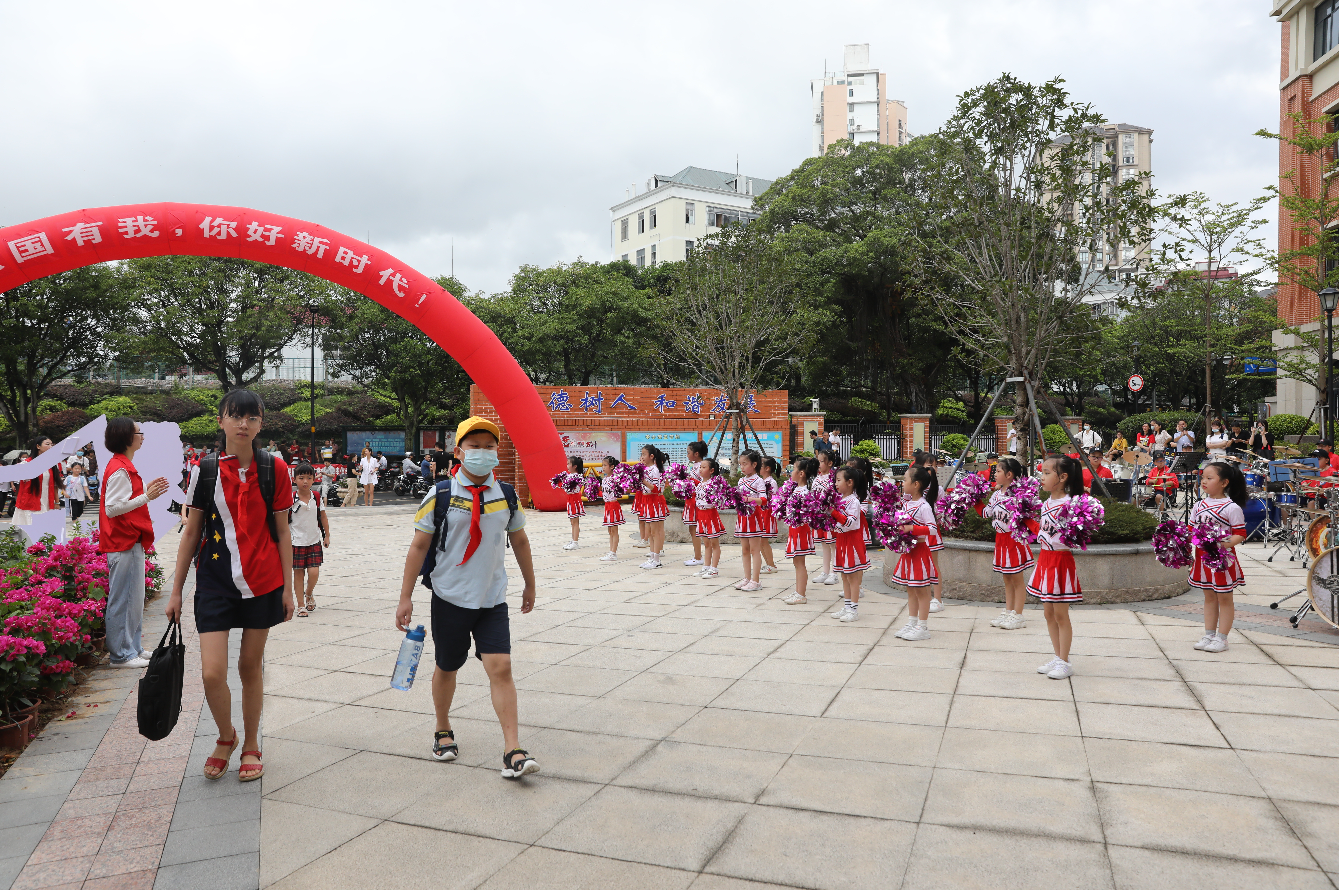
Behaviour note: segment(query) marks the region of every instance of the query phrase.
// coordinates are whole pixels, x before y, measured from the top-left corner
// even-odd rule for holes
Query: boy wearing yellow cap
[[[436,663],[431,686],[437,719],[432,756],[441,762],[454,760],[460,754],[448,719],[458,671],[468,657],[471,639],[490,681],[492,701],[504,734],[503,778],[517,778],[539,771],[539,765],[519,744],[516,688],[512,677],[505,556],[508,540],[525,582],[520,612],[531,612],[536,598],[536,583],[524,517],[511,486],[494,477],[501,431],[485,418],[470,417],[458,426],[454,454],[461,465],[426,496],[414,518],[415,533],[407,556],[396,620],[398,630],[408,631],[413,612],[412,592],[430,554],[436,558],[430,572],[432,631]]]

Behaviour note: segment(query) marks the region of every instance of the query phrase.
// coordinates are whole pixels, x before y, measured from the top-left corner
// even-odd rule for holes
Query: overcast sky
[[[449,272],[453,238],[456,275],[472,290],[501,291],[519,265],[610,259],[608,210],[632,183],[691,165],[733,170],[737,154],[744,173],[771,180],[805,159],[811,142],[810,79],[840,65],[844,43],[870,43],[871,64],[887,72],[892,97],[905,99],[913,133],[931,132],[951,113],[956,95],[1005,71],[1036,82],[1061,74],[1076,98],[1093,103],[1109,120],[1153,127],[1155,187],[1166,193],[1201,189],[1218,200],[1248,200],[1277,178],[1277,149],[1251,133],[1278,125],[1279,29],[1264,0],[1008,0],[843,2],[499,3],[414,2],[40,3],[0,0],[0,171],[0,225],[85,207],[158,200],[242,205],[309,220],[371,241],[429,275]]]

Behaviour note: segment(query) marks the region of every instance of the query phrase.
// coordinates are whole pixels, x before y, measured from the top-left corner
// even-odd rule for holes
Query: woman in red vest
[[[105,612],[106,644],[114,667],[141,668],[147,666],[149,654],[142,646],[142,630],[145,589],[145,551],[154,543],[154,533],[147,503],[165,493],[170,485],[164,477],[155,478],[146,488],[132,462],[135,454],[143,443],[143,434],[129,416],[109,419],[105,432],[105,447],[113,455],[104,470],[104,481],[99,506],[99,550],[107,555],[109,569],[108,594]]]
[[[17,488],[16,505],[13,520],[14,525],[30,525],[35,515],[59,508],[58,498],[62,480],[59,468],[54,466],[37,477],[16,483]],[[51,439],[39,435],[30,443],[28,456],[24,458],[25,462],[41,455],[52,447]]]

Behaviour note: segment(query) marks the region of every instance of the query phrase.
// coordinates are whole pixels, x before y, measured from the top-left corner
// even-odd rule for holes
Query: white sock
[[[927,621],[923,619],[918,619],[917,622],[918,627],[923,628],[927,628]]]

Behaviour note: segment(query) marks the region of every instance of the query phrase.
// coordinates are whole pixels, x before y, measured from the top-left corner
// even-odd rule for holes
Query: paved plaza
[[[806,608],[780,604],[792,576],[787,564],[756,593],[736,592],[739,548],[727,548],[719,580],[690,579],[682,545],[669,545],[665,569],[638,570],[644,551],[625,546],[621,562],[601,563],[606,535],[588,516],[582,549],[564,553],[568,524],[563,514],[528,514],[540,582],[537,608],[512,622],[523,744],[544,770],[518,783],[500,779],[502,743],[482,669],[473,658],[461,672],[453,721],[462,756],[455,764],[431,761],[430,641],[418,682],[408,694],[387,687],[400,636],[392,624],[412,507],[403,504],[332,511],[335,548],[328,553],[314,614],[274,629],[267,651],[263,781],[240,785],[235,756],[225,779],[210,783],[200,773],[217,731],[202,705],[191,647],[183,718],[172,737],[148,744],[134,732],[134,673],[100,669],[67,720],[53,723],[0,782],[0,887],[397,888],[684,888],[732,890],[770,886],[817,888],[1321,888],[1339,879],[1339,632],[1315,621],[1294,632],[1267,603],[1301,584],[1301,563],[1265,563],[1260,545],[1246,548],[1247,586],[1229,650],[1216,656],[1191,649],[1202,632],[1194,596],[1134,607],[1091,607],[1075,610],[1074,678],[1056,682],[1034,672],[1051,655],[1043,619],[1029,608],[1027,628],[1004,632],[987,626],[999,607],[952,604],[930,621],[930,641],[895,640],[905,602],[870,572],[857,624],[830,620],[838,587],[812,587]],[[415,620],[426,623],[428,591],[418,589]],[[163,627],[159,602],[149,629]]]

